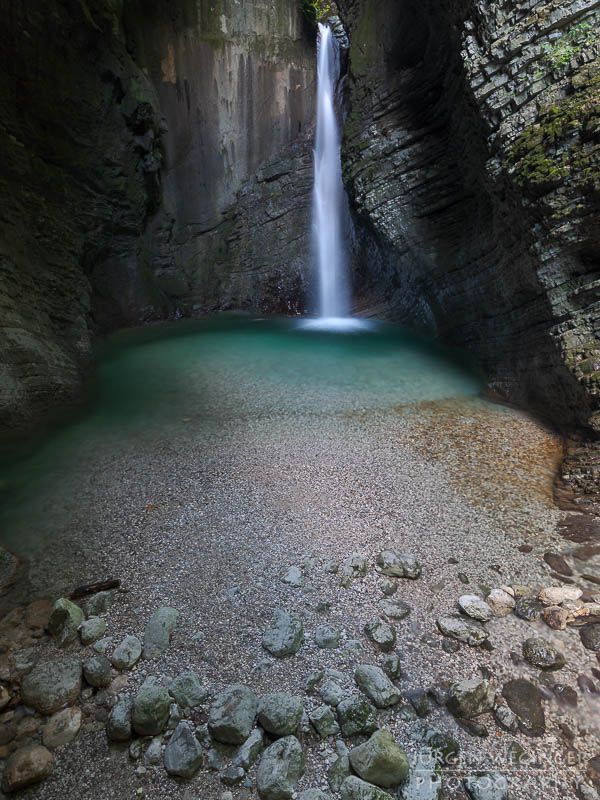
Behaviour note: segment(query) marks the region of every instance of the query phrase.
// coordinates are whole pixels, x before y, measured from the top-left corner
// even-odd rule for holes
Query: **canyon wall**
[[[295,0],[257,0],[241,5],[235,0],[131,0],[55,0],[47,3],[2,1],[0,103],[3,146],[0,206],[0,428],[11,428],[32,421],[79,392],[82,378],[93,357],[93,336],[112,329],[149,320],[229,308],[294,312],[305,308],[307,288],[301,268],[308,258],[312,159],[310,141],[314,115],[315,69],[314,32],[299,12]]]
[[[584,430],[586,441],[573,446],[563,469],[581,503],[597,491],[600,358],[599,326],[600,228],[600,73],[598,30],[600,3],[589,0],[482,2],[475,0],[339,0],[339,8],[350,37],[349,113],[344,134],[344,172],[367,256],[357,276],[360,307],[411,324],[469,348],[483,364],[492,392],[544,415],[568,433]]]

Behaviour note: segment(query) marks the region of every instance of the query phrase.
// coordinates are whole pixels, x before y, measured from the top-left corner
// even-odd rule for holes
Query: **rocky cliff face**
[[[93,333],[145,320],[231,307],[276,311],[304,309],[306,287],[301,266],[306,262],[311,169],[310,137],[314,108],[314,32],[306,28],[294,0],[256,0],[240,9],[234,0],[124,2],[120,0],[64,0],[42,4],[27,0],[17,4],[2,0],[0,102],[4,157],[0,203],[0,427],[22,424],[76,393],[91,357]]]
[[[587,0],[508,2],[383,0],[339,0],[340,11],[350,35],[350,112],[345,130],[344,169],[369,262],[358,274],[362,307],[429,329],[473,350],[489,375],[490,387],[504,398],[544,413],[567,430],[584,429],[589,441],[565,470],[579,496],[597,487],[595,441],[598,430],[600,362],[598,284],[600,245],[600,145],[598,31],[600,3]]]

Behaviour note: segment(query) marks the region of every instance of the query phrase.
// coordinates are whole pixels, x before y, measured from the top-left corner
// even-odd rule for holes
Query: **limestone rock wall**
[[[307,260],[311,161],[309,144],[314,110],[315,59],[313,30],[307,29],[294,0],[254,0],[241,5],[233,0],[53,0],[46,2],[0,0],[3,24],[0,34],[0,123],[2,130],[0,217],[0,429],[25,424],[78,393],[84,373],[92,359],[95,334],[153,319],[231,307],[276,311],[304,309],[307,288],[303,270]]]
[[[591,442],[599,429],[598,359],[600,225],[599,36],[600,3],[593,0],[517,1],[442,0],[438,2],[403,0],[340,0],[338,5],[351,39],[349,96],[350,112],[345,130],[344,170],[369,264],[358,271],[360,306],[438,333],[473,350],[483,364],[492,390],[505,398],[542,413],[568,430],[583,429]],[[595,459],[588,449],[587,463],[568,473],[582,492],[598,481]]]

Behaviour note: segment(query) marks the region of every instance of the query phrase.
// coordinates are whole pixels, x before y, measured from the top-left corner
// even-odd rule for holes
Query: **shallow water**
[[[202,436],[229,423],[286,415],[323,415],[406,404],[422,400],[470,396],[479,392],[482,382],[474,369],[456,354],[393,325],[374,324],[347,334],[307,329],[293,321],[227,316],[205,321],[183,322],[117,334],[106,343],[100,354],[96,378],[87,407],[78,411],[76,420],[60,426],[38,438],[4,450],[0,471],[0,522],[4,544],[25,555],[38,534],[38,519],[62,514],[55,506],[68,492],[69,483],[75,488],[87,473],[92,478],[101,463],[106,464],[112,451],[116,454],[156,437],[176,442],[179,436],[191,437],[202,428]]]

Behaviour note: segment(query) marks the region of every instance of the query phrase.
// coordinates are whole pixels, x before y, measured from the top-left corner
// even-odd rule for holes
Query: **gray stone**
[[[169,717],[167,725],[167,730],[170,731],[174,730],[181,721],[182,719],[182,711],[179,705],[175,702],[171,703]]]
[[[135,665],[141,656],[142,652],[142,648],[141,643],[137,637],[128,634],[122,641],[113,652],[111,660],[116,669],[123,670],[129,670]]]
[[[309,694],[313,694],[315,689],[318,685],[323,679],[324,675],[324,670],[315,670],[308,676],[305,687],[305,691]]]
[[[190,707],[194,708],[206,701],[209,695],[208,690],[202,686],[199,676],[194,671],[189,671],[181,674],[175,678],[168,688],[169,693],[182,708]]]
[[[428,750],[432,760],[442,765],[447,764],[449,758],[455,756],[459,751],[459,746],[456,741],[450,734],[440,731],[422,720],[417,720],[408,731],[410,737],[420,743],[422,750]]]
[[[285,570],[284,570],[280,576],[281,581],[286,584],[297,588],[303,586],[304,582],[302,571],[297,566],[292,566]]]
[[[42,739],[45,747],[52,749],[69,743],[75,739],[81,727],[82,715],[80,707],[66,708],[52,715],[43,729]]]
[[[150,766],[154,766],[160,763],[162,758],[162,750],[163,736],[156,736],[153,737],[144,754],[143,759],[145,765]]]
[[[24,704],[36,709],[46,715],[50,715],[65,705],[70,705],[75,701],[81,688],[81,664],[77,658],[65,658],[60,660],[45,662],[36,666],[29,675],[24,678],[21,688],[22,700]]]
[[[399,787],[398,796],[398,800],[440,800],[441,796],[442,784],[440,775],[434,771],[420,768],[416,771],[411,773],[408,779]]]
[[[381,586],[381,590],[383,594],[389,597],[396,593],[398,588],[398,584],[397,581],[389,578],[387,578],[382,581]]]
[[[343,691],[337,682],[331,679],[326,680],[318,691],[323,701],[328,705],[333,707],[337,707],[344,695]]]
[[[447,707],[454,716],[470,719],[493,710],[495,697],[495,689],[488,680],[481,680],[473,679],[454,684],[448,693]]]
[[[235,767],[240,767],[247,771],[256,761],[264,747],[264,736],[261,729],[257,728],[253,730],[248,738],[238,749],[233,757],[232,764]]]
[[[132,716],[133,700],[129,697],[123,697],[118,700],[109,715],[106,726],[107,735],[110,740],[120,742],[129,740],[132,735]]]
[[[514,733],[518,730],[518,719],[516,714],[511,710],[506,702],[499,702],[494,709],[494,717],[496,722],[499,727],[506,731]]]
[[[296,732],[300,724],[304,710],[302,698],[288,693],[279,692],[267,694],[261,699],[258,709],[258,721],[267,732],[276,736],[288,736]]]
[[[489,772],[482,772],[474,776],[470,776],[463,779],[463,785],[467,794],[471,800],[508,800],[508,784],[505,776],[499,773]]]
[[[593,652],[600,652],[600,623],[583,625],[579,632],[581,641],[585,648]]]
[[[341,576],[340,583],[342,587],[347,588],[351,585],[353,581],[362,578],[366,575],[368,564],[367,557],[359,553],[352,553],[345,561],[341,571]]]
[[[541,700],[540,690],[532,683],[524,679],[515,679],[504,684],[502,694],[511,709],[517,716],[520,730],[529,736],[539,736],[545,734],[545,715]]]
[[[591,786],[583,783],[579,783],[577,787],[577,797],[581,800],[600,800],[600,794]]]
[[[287,612],[281,609],[277,609],[275,613],[274,623],[264,631],[262,643],[264,648],[277,658],[281,658],[286,656],[295,654],[299,649],[304,639],[304,630],[302,620],[298,614]]]
[[[220,772],[220,781],[227,786],[235,786],[241,784],[245,777],[246,777],[245,772],[241,767],[230,766]]]
[[[489,593],[486,598],[487,603],[491,608],[494,614],[501,617],[509,615],[515,606],[515,598],[504,589],[494,588]]]
[[[374,704],[378,708],[386,708],[399,702],[401,696],[399,690],[393,685],[389,679],[380,668],[372,665],[360,665],[355,672],[355,680],[358,686]]]
[[[294,788],[304,771],[304,755],[299,741],[293,736],[288,736],[278,740],[264,751],[257,772],[257,788],[259,796],[262,800],[291,800]]]
[[[105,612],[111,608],[114,603],[116,594],[114,590],[109,590],[96,593],[87,599],[83,605],[85,613],[88,617],[97,616]]]
[[[379,573],[387,576],[414,579],[420,578],[421,572],[421,566],[415,557],[410,554],[389,550],[379,552],[376,561],[376,568]]]
[[[51,773],[54,766],[54,756],[44,747],[35,745],[17,749],[8,759],[4,768],[2,783],[2,789],[6,792],[13,792],[44,780]]]
[[[482,599],[475,595],[462,595],[458,600],[459,608],[470,617],[484,623],[489,621],[494,614],[490,606]]]
[[[258,701],[255,695],[248,687],[237,684],[227,688],[215,698],[210,710],[208,725],[211,736],[219,742],[239,745],[244,743],[250,734],[258,709]]]
[[[194,733],[196,737],[202,746],[207,750],[211,748],[213,743],[208,729],[208,725],[205,723],[197,726]]]
[[[489,638],[489,635],[481,623],[463,616],[449,614],[440,616],[437,620],[437,624],[440,631],[445,635],[466,643],[472,646],[476,646],[480,645]]]
[[[347,754],[340,754],[338,757],[329,768],[327,774],[328,784],[332,792],[338,792],[346,779],[352,774],[349,758]]]
[[[326,705],[322,705],[308,714],[311,722],[321,737],[326,737],[336,735],[340,732],[340,727],[337,721],[335,714],[330,706]]]
[[[418,717],[427,717],[431,712],[431,704],[427,692],[421,689],[417,689],[415,690],[408,690],[403,693],[405,697],[413,707]]]
[[[309,789],[309,790],[302,791],[298,797],[298,800],[331,800],[330,796],[318,789]]]
[[[396,632],[393,626],[386,622],[384,618],[380,617],[370,621],[366,624],[364,629],[367,637],[383,651],[388,652],[394,647],[396,640]]]
[[[103,637],[106,630],[106,622],[98,616],[93,616],[81,623],[80,628],[80,638],[83,645],[90,645]]]
[[[133,700],[132,721],[133,728],[139,735],[148,736],[155,736],[163,731],[169,719],[171,698],[166,688],[153,685],[142,687]]]
[[[386,598],[384,598],[379,601],[379,607],[382,613],[386,616],[393,619],[403,619],[409,615],[412,609],[410,605],[401,600],[393,600]]]
[[[526,620],[531,621],[537,620],[540,616],[544,606],[534,597],[523,596],[516,598],[515,603],[514,613],[519,617]]]
[[[402,673],[402,664],[398,654],[387,654],[382,661],[382,668],[385,674],[391,679],[396,679],[400,677]]]
[[[12,667],[12,671],[20,677],[30,673],[39,660],[40,654],[38,647],[29,647],[11,654],[10,661]]]
[[[563,655],[549,644],[545,639],[539,636],[534,636],[527,639],[523,644],[523,654],[526,660],[531,664],[545,671],[555,671],[563,668],[566,662]]]
[[[113,642],[113,636],[109,636],[105,637],[93,643],[93,649],[97,652],[101,654],[105,654],[111,647]]]
[[[189,779],[195,774],[203,763],[205,756],[203,749],[196,738],[189,722],[184,721],[179,723],[168,742],[164,754],[164,766],[168,774],[175,776]]]
[[[83,665],[83,674],[85,679],[89,685],[97,688],[109,686],[112,678],[111,671],[111,664],[105,656],[98,654],[86,660]]]
[[[363,698],[356,694],[341,701],[337,708],[338,718],[342,732],[345,737],[350,737],[359,734],[371,734],[377,727],[376,722],[375,709]]]
[[[163,653],[169,646],[171,635],[175,629],[179,613],[176,609],[165,607],[161,607],[152,615],[146,626],[144,634],[144,639],[143,654],[145,659],[152,659],[157,657]]]
[[[383,790],[355,776],[350,776],[346,778],[341,787],[341,800],[393,800],[392,796]]]
[[[337,649],[341,635],[339,631],[330,624],[325,623],[318,626],[315,631],[315,642],[320,649]]]
[[[77,638],[78,629],[84,620],[85,616],[83,610],[77,605],[66,598],[60,598],[55,602],[50,615],[47,628],[52,637],[56,639],[60,645],[65,645],[73,641]]]
[[[409,763],[405,752],[399,747],[391,733],[388,729],[382,728],[373,733],[367,742],[354,748],[350,752],[349,757],[352,768],[361,778],[378,786],[386,788],[396,786],[407,778],[409,771]]]

